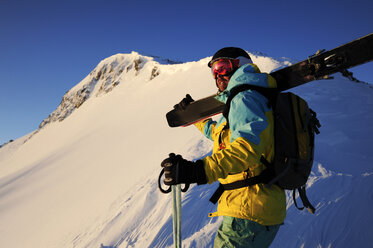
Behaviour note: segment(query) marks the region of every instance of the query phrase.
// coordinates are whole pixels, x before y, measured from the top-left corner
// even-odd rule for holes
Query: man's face
[[[227,88],[230,78],[234,72],[239,66],[239,60],[237,59],[226,59],[222,58],[224,59],[219,59],[212,63],[211,67],[211,71],[213,76],[216,81],[216,84],[219,89],[220,92],[224,91]]]
[[[219,92],[223,92],[227,87],[231,76],[229,75],[230,76],[224,75],[225,76],[219,75],[217,75],[216,82],[217,86],[219,90]]]

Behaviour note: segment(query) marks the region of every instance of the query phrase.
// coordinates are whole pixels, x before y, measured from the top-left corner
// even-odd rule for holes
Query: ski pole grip
[[[162,193],[167,194],[171,192],[171,188],[173,187],[169,186],[168,190],[167,188],[166,190],[162,188],[161,179],[164,173],[164,169],[163,168],[158,178],[158,185],[159,189]],[[181,191],[185,193],[189,189],[190,185],[188,182],[187,184],[185,184],[184,188],[181,188]]]
[[[159,176],[158,181],[158,185],[159,189],[162,193],[166,194],[171,192],[171,186],[169,186],[169,188],[165,190],[164,188],[163,190],[161,183],[161,179],[164,173],[164,169],[163,168]]]
[[[179,160],[176,165],[176,169],[175,173],[176,181],[178,181],[179,177],[179,167],[180,169],[179,164]],[[190,184],[188,183],[186,183],[184,187],[185,188],[181,188],[181,192],[185,192],[183,193],[187,192],[188,188],[189,189]]]

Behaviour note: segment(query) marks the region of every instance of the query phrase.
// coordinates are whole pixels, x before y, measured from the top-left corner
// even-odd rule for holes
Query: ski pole
[[[173,235],[174,247],[177,248],[181,248],[182,239],[181,232],[181,192],[186,192],[188,189],[190,185],[186,184],[184,188],[182,189],[180,185],[180,184],[170,186],[167,190],[163,189],[161,185],[161,179],[164,173],[164,169],[162,169],[158,179],[158,186],[161,192],[166,194],[172,192],[172,206],[173,228]]]
[[[181,198],[181,189],[180,184],[176,185],[171,185],[172,191],[172,204],[173,212],[172,210],[173,222],[173,235],[174,247],[177,248],[181,248]]]

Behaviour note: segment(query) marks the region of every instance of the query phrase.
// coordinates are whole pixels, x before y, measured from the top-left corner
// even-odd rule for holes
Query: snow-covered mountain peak
[[[99,96],[108,93],[121,83],[130,80],[141,75],[140,81],[148,80],[152,80],[160,74],[158,62],[154,61],[152,57],[143,56],[138,53],[133,51],[131,54],[117,54],[109,57],[103,60],[94,68],[90,74],[79,83],[71,89],[64,95],[60,104],[55,111],[50,114],[40,125],[39,128],[43,127],[49,123],[63,120],[90,98]]]
[[[132,84],[135,82],[141,83],[148,82],[160,75],[161,69],[169,75],[181,71],[185,71],[200,63],[207,65],[208,57],[197,62],[189,62],[185,63],[177,62],[164,58],[156,56],[152,57],[142,55],[134,51],[129,54],[123,54],[121,53],[113,55],[101,61],[82,81],[66,92],[56,110],[51,113],[47,118],[43,120],[39,126],[39,129],[50,123],[64,120],[90,98],[98,97],[112,91],[115,88],[119,85],[128,83]]]
[[[287,58],[273,58],[269,56],[262,53],[256,52],[253,53],[249,52],[249,54],[254,64],[257,64],[262,72],[270,73],[270,72],[289,66],[294,62]]]

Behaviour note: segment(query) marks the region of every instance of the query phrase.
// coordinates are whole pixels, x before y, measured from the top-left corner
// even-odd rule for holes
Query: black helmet
[[[240,57],[246,58],[249,60],[242,61],[246,63],[241,63],[241,61],[240,62],[240,66],[247,63],[252,63],[252,61],[248,53],[244,50],[240,48],[236,47],[226,47],[217,51],[214,55],[208,65],[210,68],[212,64],[215,60],[223,58],[232,59],[236,59]]]

